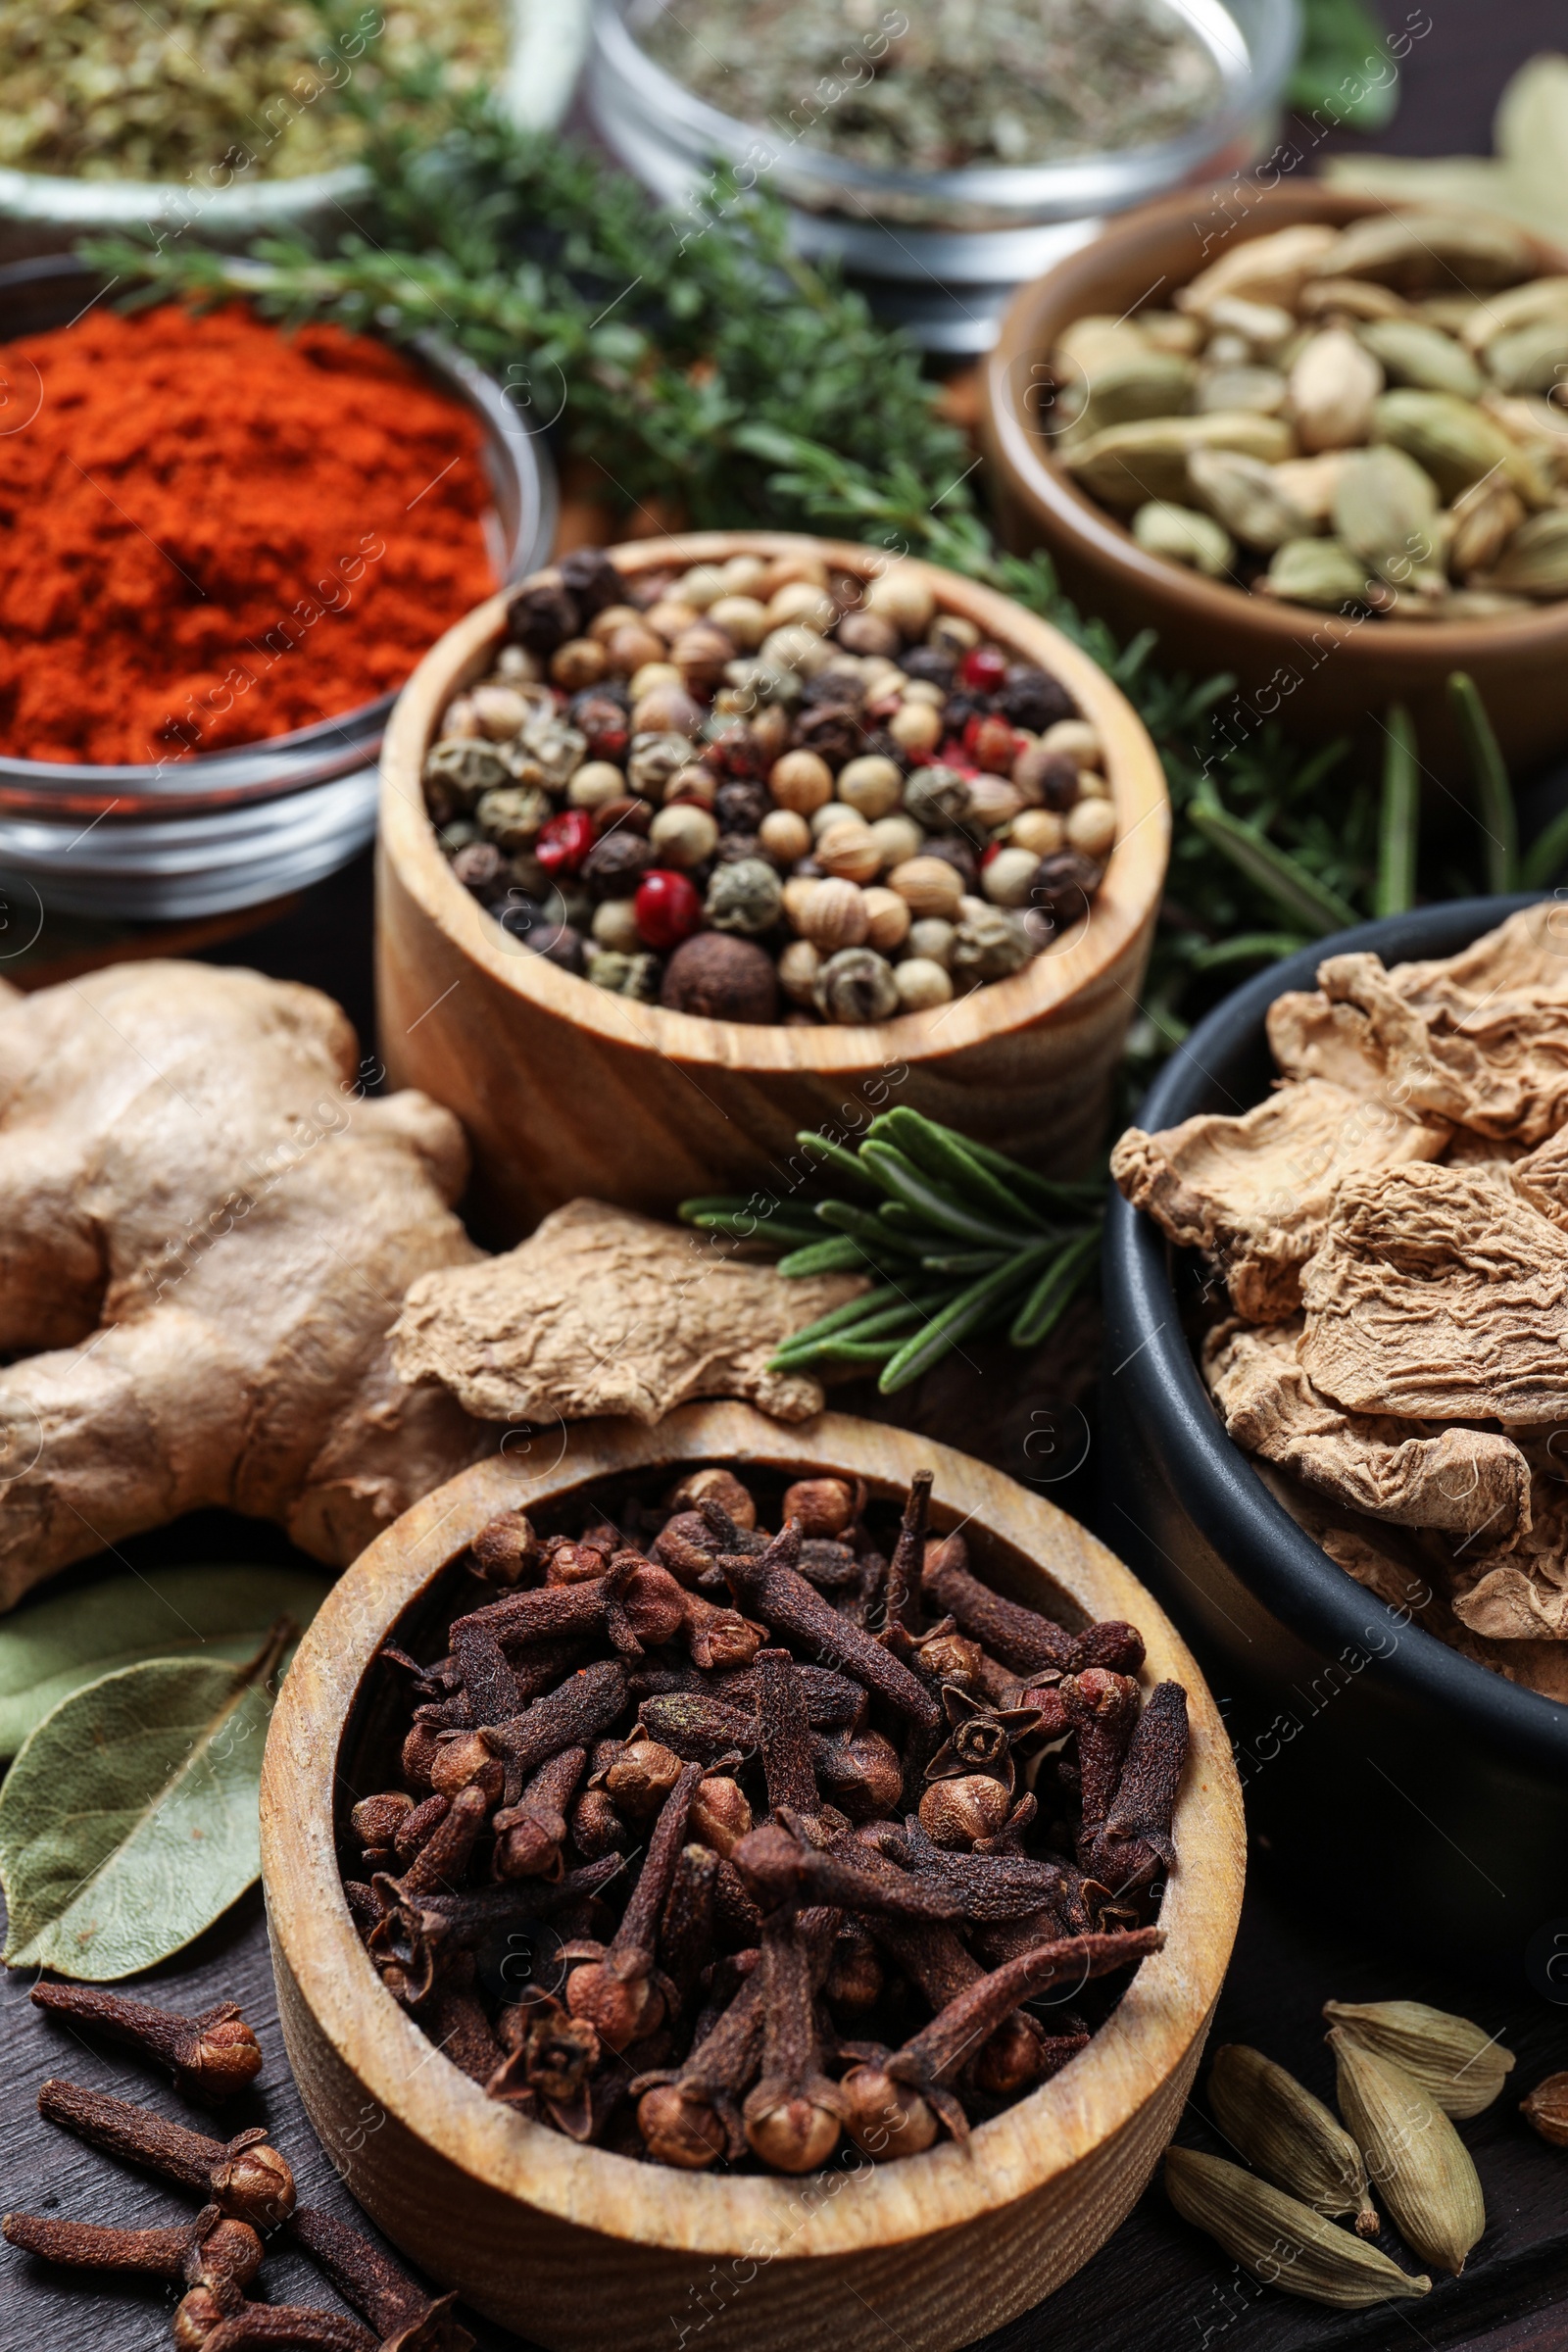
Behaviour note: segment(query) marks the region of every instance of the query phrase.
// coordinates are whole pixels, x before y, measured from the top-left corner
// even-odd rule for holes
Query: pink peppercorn
[[[534,848],[540,862],[549,873],[577,872],[595,844],[594,819],[588,810],[568,809],[549,819],[541,829]]]
[[[981,644],[964,655],[959,673],[962,685],[972,691],[989,694],[997,691],[1004,681],[1007,666],[1005,657],[996,648]]]
[[[649,948],[662,952],[671,950],[699,930],[704,904],[695,886],[685,874],[669,869],[653,868],[643,875],[634,896],[634,914],[638,932]]]

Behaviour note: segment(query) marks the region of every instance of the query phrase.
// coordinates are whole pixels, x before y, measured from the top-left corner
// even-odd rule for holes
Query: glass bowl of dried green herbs
[[[674,11],[658,0],[596,0],[587,99],[596,123],[615,157],[670,205],[723,206],[722,176],[774,189],[790,205],[796,247],[812,258],[832,257],[866,287],[880,315],[906,324],[925,348],[959,353],[988,349],[1011,289],[1088,240],[1109,216],[1195,181],[1230,175],[1262,147],[1298,46],[1298,0],[996,0],[979,12],[945,12],[927,0],[897,9],[844,9],[828,0],[699,0]]]

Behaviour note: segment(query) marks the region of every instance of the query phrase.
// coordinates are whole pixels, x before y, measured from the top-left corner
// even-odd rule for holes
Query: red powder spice
[[[401,685],[434,638],[496,586],[481,520],[491,503],[476,420],[386,346],[322,324],[287,335],[238,307],[200,317],[171,305],[134,318],[97,310],[74,326],[12,341],[2,355],[12,415],[32,415],[0,438],[0,750],[40,760],[143,764],[229,749],[340,715]]]

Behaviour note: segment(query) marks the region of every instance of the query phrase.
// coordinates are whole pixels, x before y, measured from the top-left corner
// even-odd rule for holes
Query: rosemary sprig
[[[788,1278],[831,1271],[867,1271],[881,1278],[865,1293],[789,1336],[771,1361],[775,1370],[805,1370],[836,1363],[881,1364],[879,1389],[889,1395],[910,1384],[966,1337],[1005,1325],[1014,1346],[1031,1348],[1047,1337],[1098,1264],[1103,1186],[1047,1179],[903,1105],[874,1119],[855,1152],[805,1131],[797,1139],[830,1176],[871,1190],[877,1209],[830,1197],[810,1204],[817,1228],[834,1228],[830,1239],[811,1238],[801,1201],[760,1217],[756,1199],[703,1197],[683,1202],[679,1215],[697,1228],[785,1249],[777,1270]]]

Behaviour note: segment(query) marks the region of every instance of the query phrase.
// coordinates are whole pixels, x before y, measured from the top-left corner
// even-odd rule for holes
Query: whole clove
[[[295,2209],[293,2173],[259,2127],[241,2132],[224,2144],[126,2101],[50,2078],[37,2093],[39,2114],[90,2143],[213,2199],[223,2215],[262,2230],[280,2225]]]
[[[40,1982],[31,1988],[33,2005],[67,2017],[172,2067],[178,2087],[201,2100],[218,2103],[248,2085],[262,2071],[262,2054],[255,2035],[236,2004],[227,2001],[192,2019],[93,1987]]]
[[[1172,1684],[1142,1699],[1137,1633],[1114,1622],[1074,1630],[990,1592],[958,1537],[930,1539],[931,1479],[922,1474],[896,1512],[850,1479],[808,1477],[753,1492],[727,1469],[694,1469],[655,1503],[641,1486],[477,1537],[469,1564],[493,1562],[489,1596],[453,1616],[432,1665],[385,1643],[405,1698],[400,1768],[344,1818],[345,1891],[385,1989],[488,2097],[565,2136],[689,2170],[737,2166],[802,2173],[828,2161],[843,2132],[873,2158],[917,2154],[945,2132],[957,2139],[1060,2069],[1090,2038],[1084,2020],[1055,2006],[1050,2027],[1027,2006],[1045,1986],[1070,2002],[1080,1981],[1132,1968],[1161,1940],[1152,1919],[1175,1855],[1172,1828],[1186,1750],[1185,1695]]]
[[[337,2291],[382,2338],[383,2352],[470,2352],[472,2335],[450,2316],[456,2296],[431,2297],[365,2236],[318,2209],[300,2209],[292,2219],[291,2233]]]

